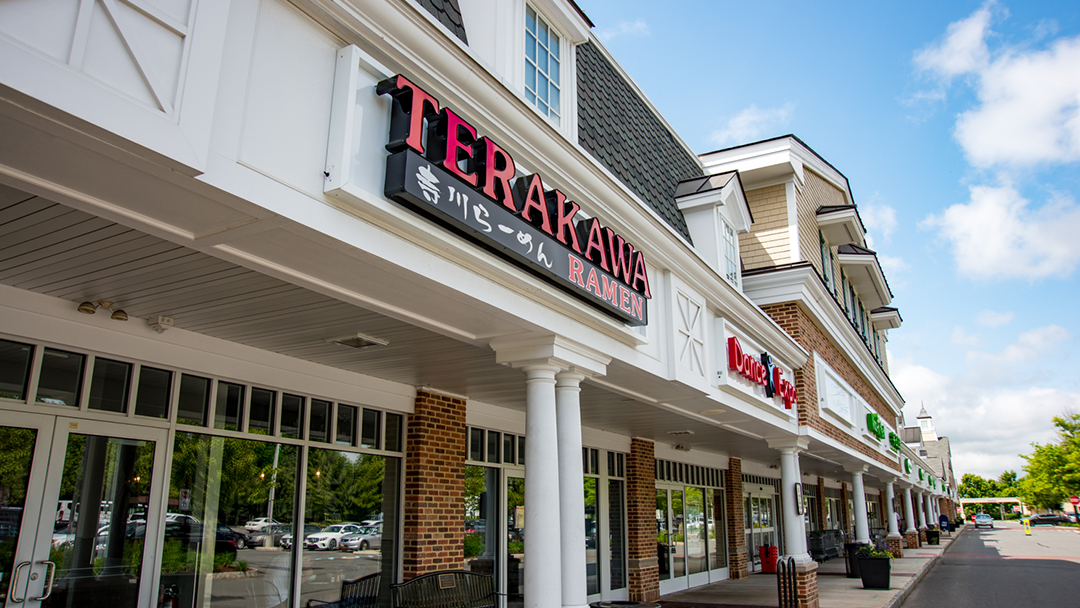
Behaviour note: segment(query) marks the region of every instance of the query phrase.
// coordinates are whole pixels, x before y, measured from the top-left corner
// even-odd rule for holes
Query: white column
[[[855,542],[869,543],[870,539],[868,517],[863,476],[867,469],[866,465],[848,470],[852,476],[854,516],[855,522]]]
[[[524,574],[524,608],[561,608],[561,594],[552,591],[562,588],[560,536],[552,532],[561,528],[558,438],[556,411],[555,375],[561,369],[548,363],[522,366],[527,378],[526,429],[525,519],[524,548],[529,561]]]
[[[924,529],[927,527],[925,507],[925,494],[921,492],[916,493],[918,517],[919,519],[919,529]]]
[[[889,479],[886,483],[887,512],[888,522],[888,537],[899,537],[900,533],[894,507],[895,493],[894,482]]]
[[[585,514],[580,413],[580,382],[585,378],[584,374],[563,371],[556,375],[556,399],[558,434],[560,525],[561,544],[562,604],[564,608],[587,608],[587,588]]]
[[[912,491],[910,487],[904,487],[904,502],[905,510],[906,528],[905,533],[916,533],[917,531],[913,506],[912,495]]]
[[[796,501],[795,483],[801,484],[802,479],[798,455],[806,446],[803,438],[769,441],[770,446],[780,451],[782,493],[781,499],[784,529],[784,546],[786,556],[794,557],[796,563],[809,563],[813,561],[807,549],[804,517],[798,512],[803,506]]]

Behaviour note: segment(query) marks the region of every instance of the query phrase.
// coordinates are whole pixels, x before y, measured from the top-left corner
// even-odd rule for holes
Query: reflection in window
[[[326,449],[310,448],[308,454],[305,512],[304,517],[305,533],[300,595],[300,605],[306,605],[310,602],[335,602],[341,599],[341,582],[382,572],[380,597],[388,599],[389,585],[393,580],[398,544],[396,537],[400,470],[400,459]],[[352,559],[343,559],[342,550],[360,552]]]
[[[357,408],[353,406],[338,404],[337,412],[336,441],[337,445],[355,446],[356,429],[357,419]]]
[[[724,514],[724,490],[706,489],[706,504],[709,508],[708,515],[709,543],[709,568],[714,570],[726,567],[727,563],[726,520]]]
[[[584,480],[585,536],[587,593],[591,595],[600,593],[600,582],[598,556],[598,539],[597,486],[599,479],[587,477]]]
[[[508,477],[506,485],[507,507],[508,512],[507,520],[509,524],[507,547],[507,598],[511,605],[519,605],[523,601],[524,581],[524,570],[526,566],[526,559],[523,540],[526,533],[525,526],[527,521],[526,512],[524,479],[515,477]]]
[[[560,123],[560,37],[553,31],[545,20],[531,7],[527,7],[525,52],[526,58],[525,97],[556,124]]]
[[[500,527],[498,514],[499,494],[499,469],[479,466],[465,466],[464,508],[464,547],[465,569],[482,574],[493,574],[498,572],[500,559],[498,531]]]
[[[168,371],[142,366],[139,373],[139,379],[135,405],[135,415],[164,419],[168,417],[172,373]]]
[[[685,551],[689,575],[704,572],[708,569],[706,548],[707,530],[705,519],[705,513],[704,492],[702,488],[692,487],[686,487],[685,492],[686,507],[685,512],[686,521],[685,528]]]
[[[311,411],[309,425],[309,439],[312,441],[325,442],[329,442],[329,417],[332,404],[325,400],[311,399]]]
[[[239,430],[241,421],[243,417],[243,409],[244,387],[241,385],[227,382],[219,381],[217,387],[217,395],[215,411],[215,428],[234,431]]]
[[[296,395],[284,394],[282,400],[281,427],[280,431],[282,437],[291,438],[301,438],[301,431],[303,419],[304,398]]]
[[[245,524],[264,518],[272,523],[293,524],[298,448],[264,442],[176,432],[168,501],[169,513],[166,519],[161,557],[160,583],[162,592],[177,599],[180,608],[209,607],[288,606],[292,576],[291,552],[283,547],[281,535],[264,541],[261,550],[238,553],[237,532],[245,532]]]
[[[386,413],[385,438],[385,449],[389,451],[402,451],[402,430],[403,418],[400,414]]]
[[[609,507],[608,525],[610,529],[609,534],[610,586],[612,590],[626,588],[626,531],[624,499],[624,482],[620,480],[609,480]],[[623,454],[618,454],[621,459]]]
[[[45,348],[39,380],[36,401],[43,403],[77,407],[82,380],[85,356],[80,354],[68,352],[50,348]]]
[[[660,489],[656,491],[656,504],[657,554],[660,580],[666,580],[671,578],[671,571],[670,560],[672,539],[670,533],[670,527],[668,507],[668,495],[667,490]]]
[[[381,447],[379,443],[379,430],[382,413],[378,411],[365,409],[362,415],[363,416],[361,434],[361,447],[377,449]]]
[[[131,370],[132,364],[96,357],[94,362],[91,380],[91,386],[88,405],[89,409],[126,413]]]
[[[182,424],[205,426],[209,399],[210,379],[184,374],[181,377],[181,382],[178,405],[177,423]]]
[[[248,432],[252,433],[269,435],[273,432],[276,396],[276,392],[258,388],[252,388],[251,395],[250,415],[248,423]]]
[[[21,400],[26,398],[26,390],[33,347],[29,345],[0,339],[0,398]]]

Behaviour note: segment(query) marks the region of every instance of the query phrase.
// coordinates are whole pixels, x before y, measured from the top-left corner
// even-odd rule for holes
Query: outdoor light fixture
[[[127,313],[121,309],[112,310],[113,303],[105,300],[100,300],[95,303],[88,301],[83,302],[76,308],[80,313],[87,314],[95,314],[98,308],[107,310],[111,313],[110,318],[119,321],[127,321],[128,317]]]
[[[387,346],[389,342],[385,340],[359,333],[355,333],[344,336],[333,338],[328,338],[324,341],[356,349],[361,349],[376,346]]]
[[[694,431],[687,429],[685,430],[673,430],[667,431],[667,434],[672,435],[693,435]]]
[[[723,409],[708,409],[697,412],[700,414],[703,415],[717,415],[722,414],[727,411]]]

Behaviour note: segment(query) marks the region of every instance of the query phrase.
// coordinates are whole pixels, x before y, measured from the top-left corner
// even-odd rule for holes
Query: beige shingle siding
[[[821,207],[847,204],[843,192],[809,169],[804,170],[805,181],[802,190],[797,193],[797,212],[799,227],[800,249],[803,260],[811,262],[820,275],[822,272],[820,240],[816,217],[817,209]],[[834,276],[839,277],[839,265],[834,263]],[[835,261],[835,246],[831,245]]]
[[[792,262],[788,224],[786,190],[784,183],[746,192],[747,199],[755,220],[749,233],[740,235],[740,252],[743,264],[747,270],[766,267],[771,267]]]

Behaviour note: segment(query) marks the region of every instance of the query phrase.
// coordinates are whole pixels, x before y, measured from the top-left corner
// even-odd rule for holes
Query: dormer
[[[857,294],[867,308],[871,310],[888,305],[892,300],[892,294],[879,263],[875,252],[859,245],[848,244],[837,247],[837,260]]]
[[[831,247],[849,244],[862,244],[865,240],[865,230],[855,205],[820,206],[816,212],[817,227]]]
[[[876,308],[871,310],[871,320],[875,329],[880,330],[896,329],[900,327],[902,323],[902,319],[897,308],[884,306]]]
[[[753,221],[738,171],[692,178],[679,182],[675,194],[675,201],[678,208],[682,212],[695,247],[712,268],[737,289],[741,287],[740,274],[739,235],[749,232]]]

